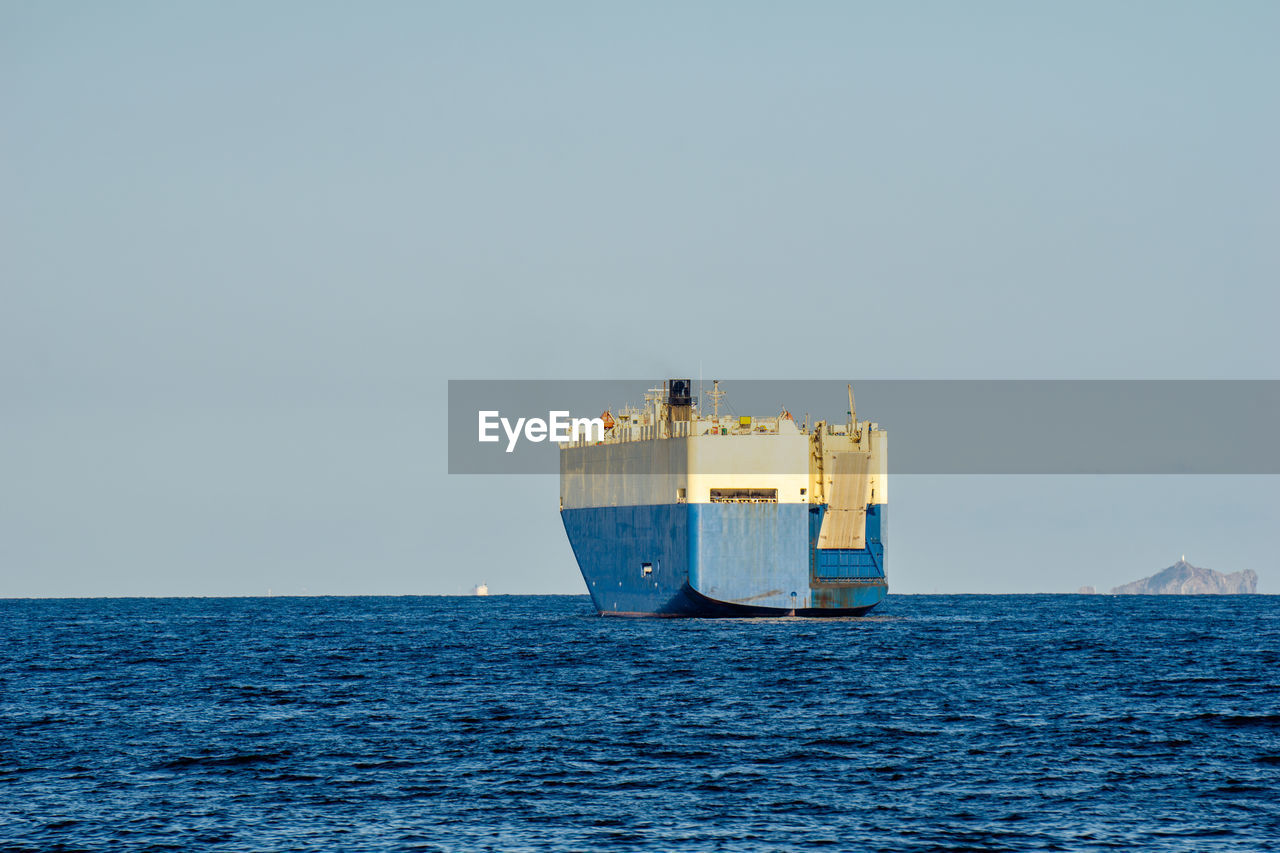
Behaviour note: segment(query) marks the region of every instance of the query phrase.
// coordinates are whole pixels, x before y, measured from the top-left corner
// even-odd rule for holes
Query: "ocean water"
[[[790,850],[813,847],[866,850],[1260,850],[1280,846],[1280,597],[892,596],[869,618],[835,620],[634,620],[597,618],[586,597],[0,600],[0,849],[417,850]]]

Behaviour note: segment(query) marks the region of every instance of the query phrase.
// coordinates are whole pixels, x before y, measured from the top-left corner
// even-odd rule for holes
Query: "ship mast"
[[[717,421],[719,417],[719,408],[721,399],[725,393],[719,389],[719,380],[713,380],[713,389],[709,394],[713,402],[713,416]]]

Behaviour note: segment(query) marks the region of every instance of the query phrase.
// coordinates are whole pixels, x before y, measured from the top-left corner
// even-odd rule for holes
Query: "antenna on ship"
[[[847,384],[848,394],[850,423],[849,432],[851,436],[856,428],[857,421],[855,404],[854,397],[851,384]]]
[[[708,394],[712,398],[714,410],[714,417],[718,419],[720,402],[725,393],[719,389],[719,380],[713,380],[713,390]]]

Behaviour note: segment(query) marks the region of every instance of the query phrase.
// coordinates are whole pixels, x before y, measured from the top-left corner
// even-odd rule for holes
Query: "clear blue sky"
[[[557,516],[554,478],[449,478],[442,441],[447,378],[657,377],[696,374],[767,378],[1277,378],[1280,259],[1280,7],[1272,3],[666,4],[6,3],[0,18],[0,595],[461,592],[483,578],[498,592],[583,591]],[[1279,592],[1280,489],[1273,478],[1008,478],[902,478],[893,485],[893,587],[897,592],[1062,591],[1127,582],[1174,562],[1259,571],[1264,591]]]

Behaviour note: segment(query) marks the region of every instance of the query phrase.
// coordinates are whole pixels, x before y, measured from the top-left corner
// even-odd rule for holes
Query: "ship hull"
[[[562,509],[562,521],[593,603],[601,615],[693,617],[863,616],[887,595],[884,564],[885,505],[867,506],[867,547],[859,549],[820,549],[817,540],[826,506],[804,504],[678,503]]]

